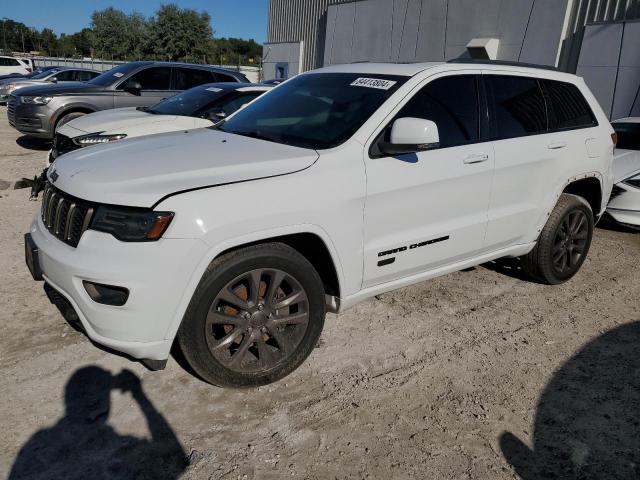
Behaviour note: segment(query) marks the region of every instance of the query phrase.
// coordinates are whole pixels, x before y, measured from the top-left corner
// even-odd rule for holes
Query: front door
[[[372,155],[377,158],[366,157],[367,194],[364,218],[364,240],[365,258],[363,288],[373,286],[461,261],[479,254],[483,248],[494,161],[492,142],[484,142],[481,133],[481,119],[486,119],[486,115],[480,115],[479,75],[457,75],[441,77],[431,81],[412,97],[394,118],[415,117],[434,121],[438,127],[440,138],[439,148],[414,154],[394,156]]]
[[[159,102],[164,99],[173,95],[177,92],[171,90],[171,67],[150,67],[136,73],[119,85],[116,90],[114,100],[115,108],[151,106]]]

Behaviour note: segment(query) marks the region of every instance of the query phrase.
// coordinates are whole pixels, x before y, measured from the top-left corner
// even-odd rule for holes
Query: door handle
[[[484,162],[489,160],[489,155],[485,154],[481,154],[483,155],[471,155],[467,157],[463,160],[464,164],[475,164]]]
[[[548,145],[548,149],[554,150],[559,149],[565,148],[567,145],[567,143],[565,142],[556,142]]]

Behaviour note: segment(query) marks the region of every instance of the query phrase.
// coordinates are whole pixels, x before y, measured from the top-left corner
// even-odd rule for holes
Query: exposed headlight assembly
[[[640,174],[635,176],[627,179],[622,182],[633,187],[636,188],[640,189]]]
[[[159,212],[141,208],[109,206],[99,206],[91,224],[90,229],[110,234],[119,240],[127,242],[135,242],[156,241],[161,237],[168,227],[174,216],[174,212]]]
[[[112,141],[122,140],[128,136],[125,134],[115,134],[107,135],[99,133],[92,134],[74,138],[73,141],[77,146],[83,147],[100,144],[108,143]]]
[[[23,104],[42,105],[47,105],[52,99],[52,97],[46,96],[21,96],[21,103]]]

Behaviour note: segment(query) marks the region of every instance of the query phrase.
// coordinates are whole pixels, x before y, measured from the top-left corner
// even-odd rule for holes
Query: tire
[[[580,269],[589,251],[594,229],[594,217],[590,206],[585,200],[578,196],[567,194],[562,194],[540,235],[536,245],[532,251],[522,258],[523,270],[531,277],[546,284],[553,285],[564,283],[574,276]]]
[[[221,387],[243,388],[260,386],[274,382],[288,375],[303,363],[317,344],[324,325],[325,313],[325,295],[322,280],[312,265],[295,250],[282,243],[268,243],[240,249],[217,258],[210,264],[194,294],[177,334],[177,343],[185,360],[203,380]]]
[[[75,119],[83,116],[87,114],[83,112],[73,112],[64,115],[58,120],[55,126],[54,133],[54,135],[58,128],[71,121]]]

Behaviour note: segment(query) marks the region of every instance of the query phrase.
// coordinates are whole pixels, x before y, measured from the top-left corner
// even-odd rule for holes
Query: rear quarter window
[[[576,85],[563,82],[548,80],[541,81],[548,105],[549,131],[555,131],[580,128],[586,128],[599,125],[587,101]]]

